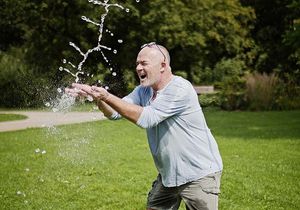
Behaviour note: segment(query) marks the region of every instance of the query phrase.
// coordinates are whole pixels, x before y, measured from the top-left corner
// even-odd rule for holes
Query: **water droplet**
[[[46,102],[45,105],[46,107],[50,107],[50,103],[48,102]]]
[[[63,71],[63,67],[59,67],[59,71]]]
[[[120,39],[119,38],[118,43],[123,43],[123,41],[124,40]]]
[[[130,12],[130,9],[126,8],[125,10],[127,13]]]
[[[60,93],[62,93],[62,89],[61,88],[57,88],[57,92]]]
[[[116,72],[112,72],[112,75],[115,76],[118,74]]]
[[[21,195],[24,194],[20,191],[17,191],[16,193],[17,195]]]
[[[109,35],[114,36],[114,34],[112,33]]]
[[[67,62],[67,60],[65,59],[63,59],[63,63],[66,64]]]
[[[117,54],[117,50],[113,50],[113,53],[116,54]]]

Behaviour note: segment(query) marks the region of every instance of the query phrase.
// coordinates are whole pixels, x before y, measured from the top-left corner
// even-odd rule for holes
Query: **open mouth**
[[[147,75],[145,74],[141,74],[140,77],[141,80],[144,80],[145,79]]]

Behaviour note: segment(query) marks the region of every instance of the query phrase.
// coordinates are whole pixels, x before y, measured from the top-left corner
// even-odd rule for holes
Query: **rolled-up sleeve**
[[[135,88],[130,94],[122,98],[122,100],[123,100],[129,103],[134,104],[140,104],[140,99],[139,95],[138,88]],[[114,112],[112,114],[108,119],[113,120],[117,120],[122,118],[122,117],[118,112],[114,110]]]
[[[163,113],[157,113],[159,112],[152,107],[150,106],[146,106],[148,107],[144,107],[142,112],[136,124],[141,127],[144,128],[148,128],[156,126],[159,123],[164,119],[168,116],[165,116],[164,118]]]
[[[141,127],[144,128],[150,128],[155,126],[164,120],[174,115],[184,112],[186,109],[188,104],[187,99],[188,93],[183,89],[175,91],[170,93],[168,92],[164,93],[155,99],[155,100],[151,105],[144,107],[142,112],[136,124]]]

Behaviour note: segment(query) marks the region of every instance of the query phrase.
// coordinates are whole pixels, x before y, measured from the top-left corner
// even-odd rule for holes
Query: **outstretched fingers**
[[[75,97],[82,96],[86,97],[91,96],[95,99],[98,100],[105,100],[108,98],[109,94],[105,88],[94,86],[90,86],[85,84],[73,83],[72,86],[72,88],[65,88],[65,92]]]
[[[83,96],[85,97],[89,95],[84,91],[80,89],[76,88],[65,88],[65,93],[66,93],[74,97]]]
[[[90,95],[92,94],[92,87],[88,85],[84,84],[74,83],[72,83],[72,86],[73,88],[78,90],[79,91],[84,92]]]

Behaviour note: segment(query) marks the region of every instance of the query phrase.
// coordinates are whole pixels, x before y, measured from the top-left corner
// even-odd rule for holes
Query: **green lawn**
[[[69,209],[136,210],[145,209],[145,202],[149,188],[156,175],[156,171],[148,147],[144,130],[124,120],[116,121],[103,121],[40,129],[30,129],[23,131],[0,133],[0,209]],[[205,114],[209,125],[218,142],[224,164],[220,200],[220,210],[289,209],[300,209],[300,111],[282,112],[238,112],[206,111]]]
[[[26,119],[27,117],[27,116],[16,114],[0,114],[0,122],[9,121],[19,120]]]

